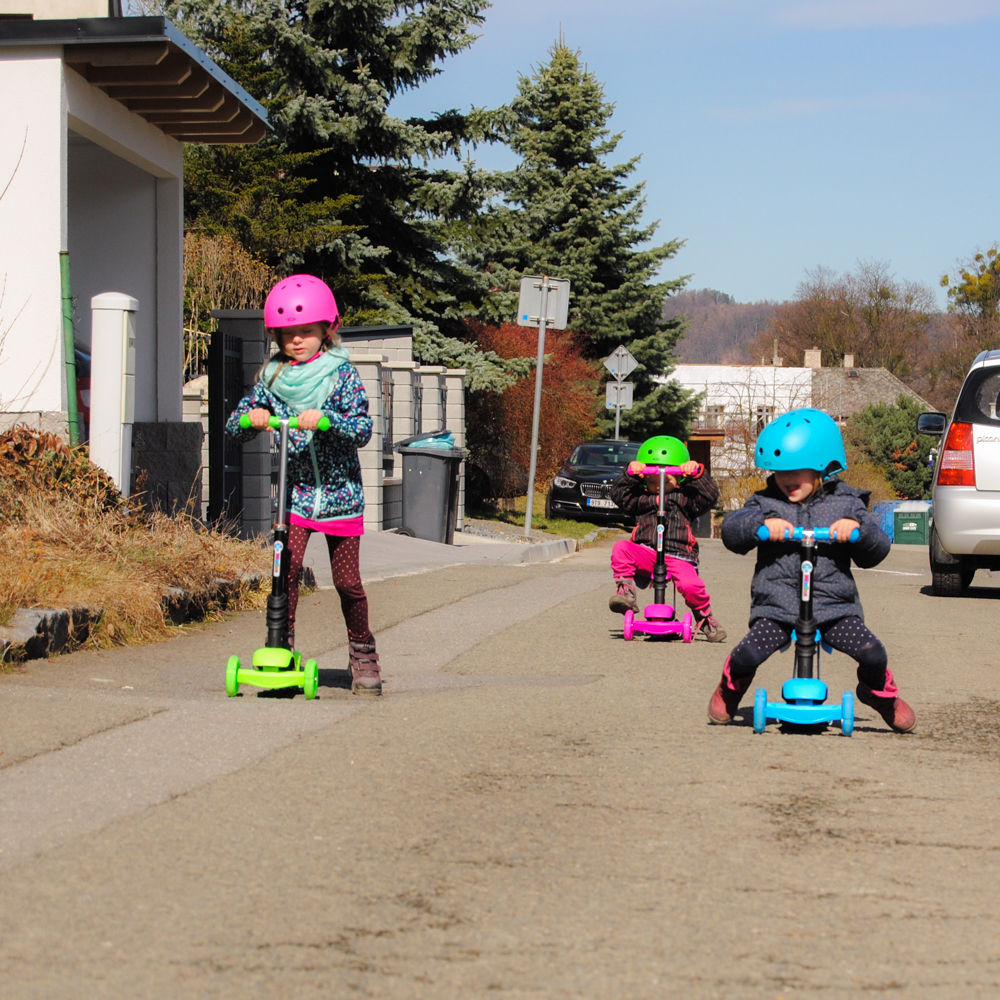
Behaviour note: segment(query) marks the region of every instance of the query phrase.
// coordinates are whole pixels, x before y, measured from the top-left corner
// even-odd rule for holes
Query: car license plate
[[[611,499],[588,499],[586,504],[590,507],[616,509],[616,505]]]

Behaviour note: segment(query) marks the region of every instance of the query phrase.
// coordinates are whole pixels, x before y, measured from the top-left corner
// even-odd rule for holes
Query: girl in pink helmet
[[[335,298],[326,283],[311,275],[293,275],[277,283],[268,294],[264,310],[265,324],[279,351],[260,368],[251,392],[242,399],[227,421],[227,432],[241,442],[268,427],[269,416],[298,417],[299,430],[289,430],[288,488],[289,532],[288,626],[290,644],[293,648],[300,573],[307,542],[313,531],[326,536],[334,584],[338,591],[348,631],[353,692],[357,694],[381,694],[381,676],[374,638],[369,628],[368,605],[359,570],[360,537],[363,533],[364,496],[358,450],[371,440],[372,425],[365,388],[336,332],[341,322]],[[330,431],[314,433],[322,416],[330,418]],[[242,414],[248,414],[253,429],[243,430],[238,423]]]

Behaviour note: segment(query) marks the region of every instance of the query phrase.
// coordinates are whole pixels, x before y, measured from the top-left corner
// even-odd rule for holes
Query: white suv
[[[935,463],[933,493],[933,521],[928,542],[934,595],[957,596],[970,585],[977,568],[1000,570],[1000,349],[980,353],[973,363],[961,389],[950,424],[944,413],[922,413],[918,419],[917,430],[926,434],[942,435],[944,439]]]

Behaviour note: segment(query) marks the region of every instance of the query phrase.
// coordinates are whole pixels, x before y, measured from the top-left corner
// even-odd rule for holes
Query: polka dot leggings
[[[852,657],[858,662],[857,674],[860,681],[876,691],[884,690],[887,680],[887,653],[883,644],[856,616],[849,616],[821,626],[822,637],[831,647]],[[758,666],[776,651],[790,641],[791,627],[768,619],[757,619],[748,633],[732,651],[728,669],[733,678],[745,678],[753,676]]]
[[[339,594],[350,641],[369,644],[374,641],[369,626],[367,597],[362,584],[359,564],[360,536],[346,537],[326,535],[334,584]],[[308,540],[313,530],[297,525],[291,525],[289,531],[290,556],[288,590],[288,630],[294,633],[299,590],[298,582]]]

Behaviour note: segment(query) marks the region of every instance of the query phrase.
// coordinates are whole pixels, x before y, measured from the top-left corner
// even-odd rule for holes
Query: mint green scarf
[[[282,367],[280,357],[271,360],[264,369],[260,381],[299,415],[309,409],[320,409],[333,390],[335,384],[337,369],[350,359],[348,350],[342,346],[329,348],[308,362],[293,364],[285,362]]]

